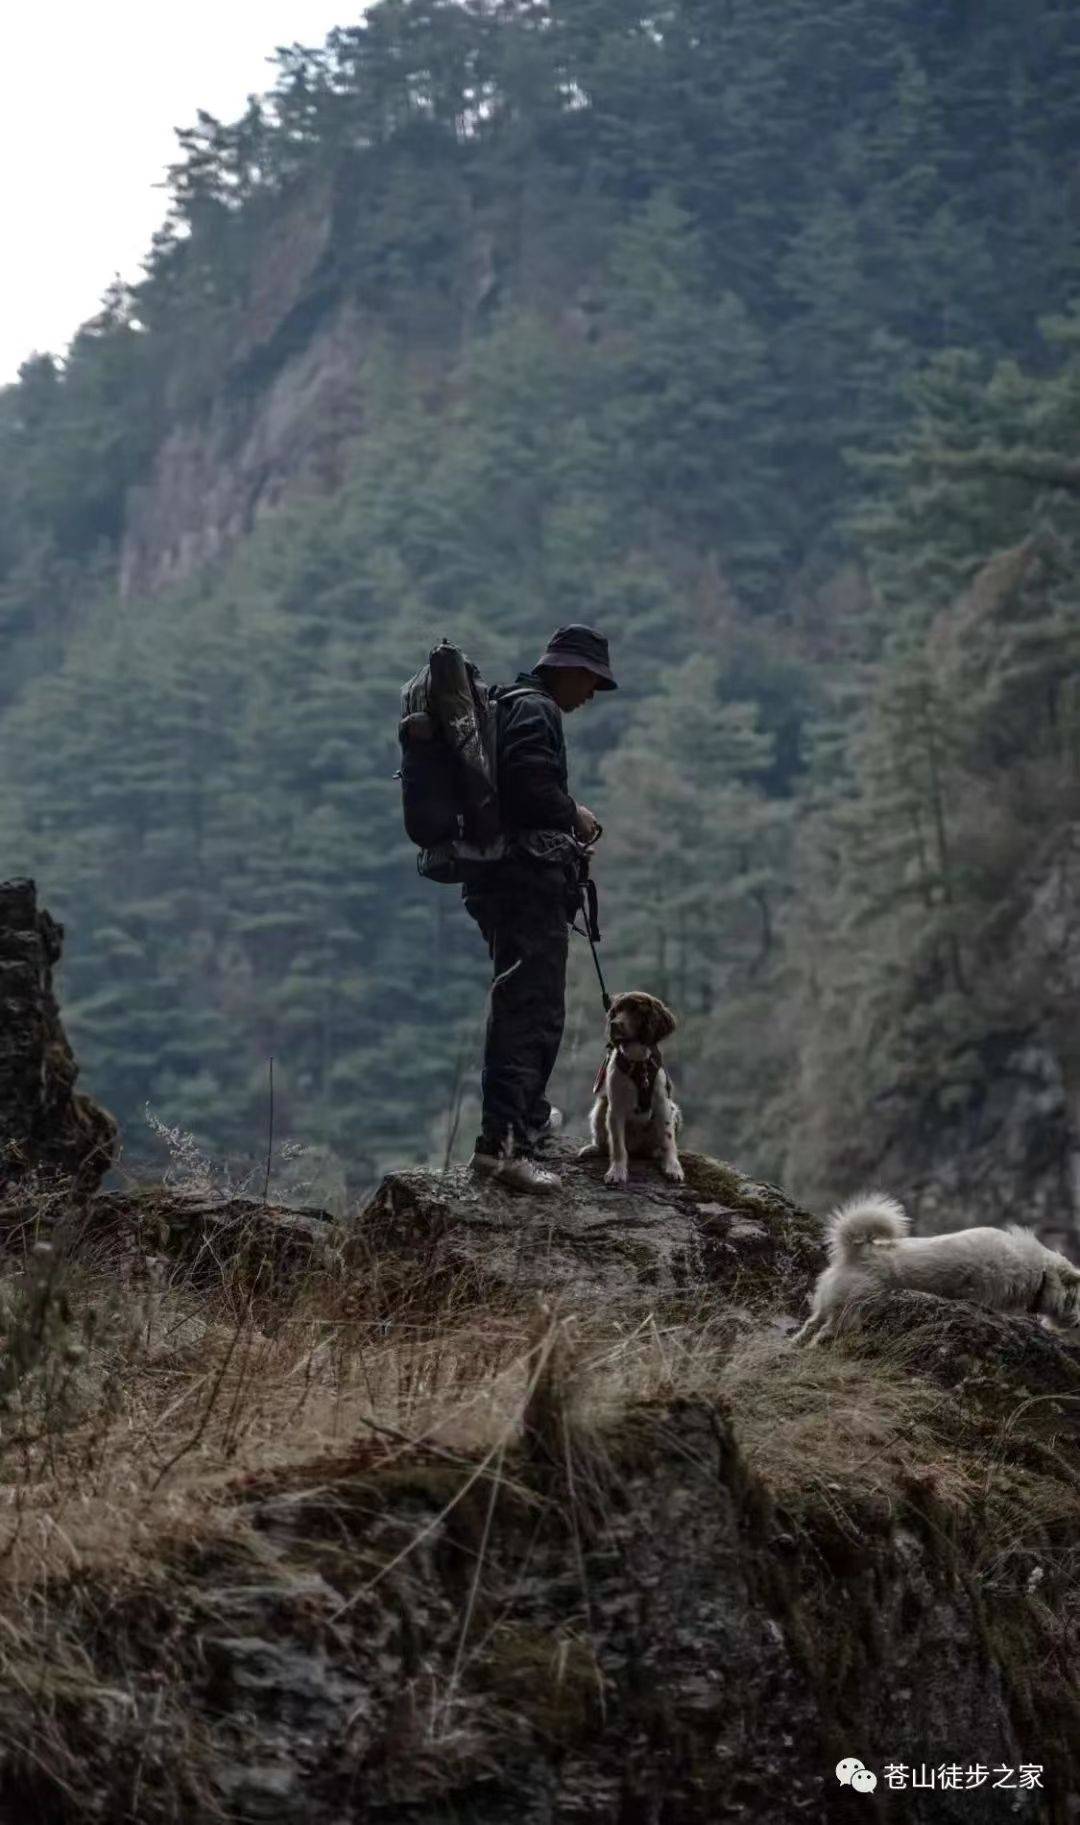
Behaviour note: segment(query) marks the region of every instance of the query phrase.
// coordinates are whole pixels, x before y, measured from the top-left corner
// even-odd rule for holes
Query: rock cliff
[[[971,1223],[1021,1222],[1035,1227],[1046,1242],[1080,1261],[1080,919],[1080,825],[1060,827],[1000,908],[987,939],[992,946],[994,985],[1004,1016],[989,1019],[980,1043],[960,1048],[946,1064],[928,1099],[914,1107],[898,1097],[894,1136],[877,1169],[882,1181],[902,1188],[919,1228],[929,1231]]]
[[[121,596],[149,596],[183,581],[222,556],[267,513],[304,494],[332,492],[341,482],[348,443],[362,427],[360,371],[368,334],[359,308],[346,304],[333,311],[269,377],[254,386],[239,383],[224,390],[206,414],[176,423],[157,453],[148,482],[129,492],[119,570]]]
[[[80,1194],[94,1189],[113,1161],[117,1135],[116,1122],[93,1099],[74,1089],[79,1070],[63,1028],[52,986],[52,973],[61,956],[63,930],[37,902],[34,883],[27,879],[0,883],[0,1191],[30,1178],[72,1182]]]

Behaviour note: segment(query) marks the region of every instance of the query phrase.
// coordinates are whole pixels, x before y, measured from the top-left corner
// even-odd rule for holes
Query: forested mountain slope
[[[694,1130],[759,1173],[788,1173],[807,1195],[874,1169],[938,1171],[937,1136],[961,1152],[1007,1061],[1026,1057],[1058,1185],[1072,1145],[1066,1006],[1080,974],[1048,975],[1027,926],[1079,812],[1076,691],[1077,147],[1080,19],[1070,7],[852,0],[676,0],[647,14],[621,0],[383,2],[319,50],[282,53],[276,89],[232,125],[204,116],[182,139],[169,212],[139,286],[112,294],[62,362],[38,357],[0,398],[0,745],[2,873],[33,875],[70,928],[63,1005],[89,1084],[122,1117],[137,1152],[144,1103],[219,1154],[260,1151],[273,1056],[279,1130],[327,1148],[354,1184],[388,1161],[440,1154],[474,1088],[485,960],[451,893],[416,882],[393,786],[397,687],[442,634],[460,640],[491,678],[531,662],[554,622],[592,619],[610,636],[624,691],[568,725],[575,785],[603,819],[609,976],[669,995],[684,1017],[675,1067]],[[559,1093],[582,1107],[599,1048],[599,1001],[579,955]]]

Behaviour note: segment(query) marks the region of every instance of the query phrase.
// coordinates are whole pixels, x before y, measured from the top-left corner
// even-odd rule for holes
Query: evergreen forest
[[[0,876],[30,874],[68,934],[59,995],[85,1085],[121,1117],[128,1159],[153,1157],[164,1125],[236,1169],[265,1152],[271,1058],[277,1136],[324,1162],[323,1200],[363,1189],[387,1166],[466,1151],[474,1133],[488,959],[453,890],[418,880],[394,782],[399,689],[443,635],[460,643],[492,682],[533,663],[555,624],[586,620],[608,635],[621,688],[567,720],[572,789],[606,826],[597,864],[608,986],[660,993],[681,1015],[670,1058],[692,1142],[809,1197],[857,1188],[903,1120],[934,1123],[992,1072],[994,1036],[1028,1031],[1047,1015],[1039,983],[1003,964],[1018,886],[1080,813],[1080,10],[1053,0],[658,0],[380,0],[318,47],[281,49],[273,86],[232,123],[203,114],[180,135],[165,217],[137,284],[114,286],[64,354],[35,354],[0,397]],[[133,501],[169,437],[232,412],[238,423],[344,307],[366,325],[339,470],[323,489],[297,493],[170,589],[120,590],[120,565]],[[603,1043],[599,995],[585,943],[574,939],[566,1041],[552,1093],[581,1122]],[[324,245],[289,310],[266,317],[267,276],[294,246],[297,221],[317,224]]]

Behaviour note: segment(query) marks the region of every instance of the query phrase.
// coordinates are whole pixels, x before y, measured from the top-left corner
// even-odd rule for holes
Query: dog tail
[[[863,1250],[877,1241],[892,1240],[905,1235],[909,1228],[909,1220],[902,1206],[894,1199],[882,1193],[871,1193],[857,1196],[834,1210],[828,1219],[827,1232],[829,1258],[831,1263],[850,1264],[858,1260]]]

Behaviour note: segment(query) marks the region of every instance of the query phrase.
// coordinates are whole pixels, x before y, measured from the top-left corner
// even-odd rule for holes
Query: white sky
[[[266,90],[274,73],[266,60],[280,43],[322,44],[330,28],[359,20],[363,0],[182,0],[177,6],[146,0],[7,0],[0,24],[0,63],[5,79],[0,121],[0,243],[5,275],[0,291],[0,386],[16,377],[19,364],[34,350],[63,353],[80,323],[94,314],[113,276],[135,279],[166,209],[166,193],[154,188],[177,153],[173,128],[193,124],[199,107],[229,121],[242,114],[248,93]]]

